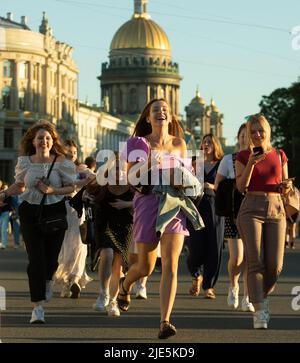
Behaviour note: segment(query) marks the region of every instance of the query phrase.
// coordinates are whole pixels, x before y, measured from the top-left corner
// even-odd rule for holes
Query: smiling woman
[[[130,268],[125,278],[121,279],[118,303],[121,310],[127,311],[130,304],[130,291],[133,283],[143,277],[150,275],[154,269],[157,256],[157,248],[160,240],[161,248],[162,274],[160,288],[160,302],[161,322],[158,337],[164,339],[176,334],[176,329],[169,321],[176,295],[178,259],[183,246],[184,236],[188,234],[185,215],[179,208],[177,213],[166,221],[166,226],[160,238],[156,232],[156,222],[160,205],[159,197],[149,188],[146,194],[136,192],[133,200],[134,216],[133,237],[138,249],[138,260]],[[145,107],[138,121],[132,138],[128,140],[126,160],[128,164],[128,175],[130,180],[130,174],[139,161],[144,161],[142,173],[148,174],[148,169],[159,167],[162,163],[164,158],[171,155],[182,163],[186,157],[186,145],[184,139],[180,137],[182,131],[178,122],[171,112],[169,105],[165,99],[152,99]],[[151,159],[151,153],[155,149],[155,159]],[[179,203],[179,198],[175,199],[175,208]],[[140,158],[141,152],[144,156]]]
[[[287,158],[284,152],[275,150],[271,145],[271,127],[263,114],[258,114],[249,117],[246,126],[249,144],[249,148],[238,153],[236,160],[237,187],[242,192],[247,192],[240,209],[237,220],[237,227],[244,244],[247,264],[247,277],[250,302],[254,304],[255,312],[253,316],[253,325],[255,329],[267,329],[270,318],[268,298],[275,287],[276,282],[282,269],[283,261],[286,225],[285,211],[280,191],[282,187],[281,181],[288,178]]]
[[[44,226],[37,222],[44,220],[48,220],[54,216],[65,218],[66,210],[64,199],[64,195],[74,190],[75,168],[73,163],[65,158],[65,152],[54,125],[47,121],[42,120],[27,130],[21,141],[21,152],[15,170],[15,183],[8,188],[4,193],[0,193],[0,206],[6,197],[11,195],[20,194],[19,216],[22,233],[28,255],[29,263],[27,271],[28,275],[31,299],[34,306],[30,323],[45,323],[44,312],[42,304],[44,300],[49,301],[52,295],[52,277],[58,266],[57,260],[65,234],[65,228],[63,224],[50,233],[45,233]]]

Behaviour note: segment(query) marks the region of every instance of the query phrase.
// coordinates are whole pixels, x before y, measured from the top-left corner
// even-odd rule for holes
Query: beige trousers
[[[260,303],[273,291],[279,275],[282,269],[283,263],[285,241],[286,221],[284,206],[280,195],[254,195],[248,194],[243,201],[237,219],[237,227],[245,246],[246,261],[248,270],[247,279],[248,284],[249,298],[252,303]]]

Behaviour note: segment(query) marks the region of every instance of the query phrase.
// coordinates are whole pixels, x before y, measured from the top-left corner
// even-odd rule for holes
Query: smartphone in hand
[[[263,148],[260,146],[258,147],[254,147],[253,149],[253,153],[256,155],[254,156],[262,155],[264,152]]]

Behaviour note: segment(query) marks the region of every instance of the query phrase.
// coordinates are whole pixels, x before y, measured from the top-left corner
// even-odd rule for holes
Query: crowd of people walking
[[[176,295],[179,258],[184,246],[187,253],[187,267],[191,277],[191,287],[186,293],[196,297],[201,294],[207,299],[219,298],[215,289],[219,274],[225,239],[229,252],[228,269],[229,281],[227,301],[229,308],[239,308],[239,281],[242,274],[244,288],[241,309],[253,313],[253,328],[267,329],[270,318],[269,299],[282,269],[285,246],[295,248],[295,225],[297,213],[287,219],[283,197],[296,188],[288,177],[288,160],[283,150],[278,150],[271,145],[271,128],[264,114],[250,115],[237,132],[238,147],[236,152],[225,156],[218,138],[212,134],[204,135],[200,146],[204,157],[204,182],[199,181],[197,163],[187,157],[187,148],[180,125],[165,99],[153,99],[145,107],[138,120],[133,134],[120,154],[114,154],[106,163],[107,168],[96,169],[96,159],[88,157],[83,164],[78,161],[78,146],[72,139],[62,142],[53,124],[42,119],[26,131],[20,143],[20,152],[15,170],[15,183],[7,187],[0,181],[0,209],[1,249],[8,246],[8,224],[11,219],[15,247],[20,246],[20,230],[28,256],[28,276],[30,295],[33,306],[30,324],[45,323],[44,304],[52,298],[54,284],[61,286],[61,297],[77,299],[91,280],[87,270],[88,243],[90,243],[91,270],[98,271],[99,295],[95,297],[94,310],[116,317],[131,308],[131,294],[134,288],[137,297],[147,299],[146,286],[147,279],[154,270],[158,255],[161,262],[159,339],[167,339],[177,333],[176,326],[170,321]],[[233,207],[228,212],[220,212],[217,201],[226,185]],[[106,177],[114,173],[114,183]],[[233,195],[239,195],[240,201],[238,205]]]

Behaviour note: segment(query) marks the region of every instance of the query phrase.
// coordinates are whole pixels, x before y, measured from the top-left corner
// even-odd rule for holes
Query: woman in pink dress
[[[174,302],[177,288],[177,278],[178,260],[183,246],[184,238],[188,234],[184,213],[180,212],[172,219],[159,239],[155,232],[155,226],[159,203],[159,197],[148,190],[148,195],[136,192],[133,201],[134,215],[133,238],[138,248],[138,261],[131,266],[126,276],[120,280],[120,292],[118,296],[118,303],[121,310],[127,311],[130,304],[130,292],[134,282],[145,276],[149,276],[154,269],[157,256],[157,248],[159,240],[161,247],[162,273],[160,285],[160,302],[161,320],[158,338],[165,339],[176,334],[176,328],[170,322],[170,317]],[[127,141],[127,149],[128,175],[130,183],[135,164],[144,160],[144,168],[140,175],[147,174],[149,169],[162,167],[163,162],[171,158],[181,160],[186,157],[187,151],[182,130],[177,120],[172,114],[168,104],[164,99],[154,99],[147,104],[138,121],[132,138]],[[154,158],[149,156],[151,152],[155,154]]]

